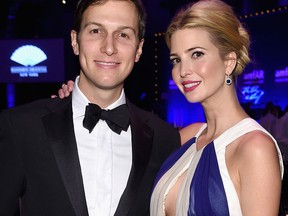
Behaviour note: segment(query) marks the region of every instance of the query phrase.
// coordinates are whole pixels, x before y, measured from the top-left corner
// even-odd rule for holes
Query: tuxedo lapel
[[[43,122],[49,138],[51,142],[51,144],[58,167],[60,173],[68,195],[71,203],[74,209],[76,216],[88,216],[88,212],[86,203],[84,190],[81,171],[78,155],[76,141],[74,131],[72,115],[72,106],[71,97],[60,102],[54,107],[49,107],[53,110],[48,115],[43,118]]]
[[[136,200],[139,195],[137,191],[139,192],[139,186],[144,180],[145,171],[147,167],[149,160],[153,141],[152,138],[153,132],[151,128],[145,123],[142,112],[138,113],[139,109],[132,104],[127,100],[128,109],[129,107],[131,125],[132,141],[132,166],[127,185],[121,198],[118,207],[116,211],[115,216],[123,216],[129,215],[131,208],[135,208],[134,204],[135,204]]]

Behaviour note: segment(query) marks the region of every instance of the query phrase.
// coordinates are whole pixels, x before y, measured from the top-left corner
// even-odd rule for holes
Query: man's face
[[[138,42],[138,20],[136,8],[130,1],[108,1],[101,5],[92,5],[88,7],[84,13],[81,25],[81,29],[77,37],[77,32],[73,31],[71,33],[72,45],[74,53],[79,56],[80,66],[81,65],[79,86],[84,94],[92,94],[96,89],[104,91],[117,89],[122,90],[124,81],[132,70],[135,62],[138,62],[142,52],[143,41]]]

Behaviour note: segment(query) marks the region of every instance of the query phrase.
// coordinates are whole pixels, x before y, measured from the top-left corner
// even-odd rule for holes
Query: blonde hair
[[[223,59],[231,52],[235,52],[237,57],[237,64],[234,70],[233,74],[238,75],[242,73],[246,65],[250,62],[249,53],[250,39],[247,31],[236,16],[233,10],[230,6],[223,2],[219,0],[202,0],[191,4],[187,7],[178,12],[172,20],[166,32],[166,43],[170,50],[171,42],[171,38],[174,32],[181,29],[190,28],[200,28],[207,31],[210,35],[211,41],[218,47],[220,54]]]

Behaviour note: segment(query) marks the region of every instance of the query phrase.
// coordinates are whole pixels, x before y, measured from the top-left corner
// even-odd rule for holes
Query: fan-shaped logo
[[[47,59],[47,55],[39,48],[35,46],[31,45],[23,45],[15,50],[12,54],[10,58],[13,61],[23,66],[12,66],[11,69],[11,73],[14,74],[19,74],[21,78],[22,77],[38,77],[40,72],[41,73],[47,73],[47,66],[35,66],[38,64],[46,60]]]

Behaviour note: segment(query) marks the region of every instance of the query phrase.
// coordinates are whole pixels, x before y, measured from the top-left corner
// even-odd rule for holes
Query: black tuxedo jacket
[[[47,99],[36,101],[32,103],[11,109],[2,111],[0,118],[0,216],[13,216],[19,214],[19,202],[22,215],[27,216],[88,216],[80,166],[73,126],[71,96],[62,100],[58,99]],[[143,111],[127,101],[131,120],[132,142],[132,166],[126,187],[118,205],[115,215],[120,216],[134,216],[149,215],[149,206],[151,190],[155,176],[162,163],[170,153],[180,146],[180,137],[177,131],[159,118],[149,112]]]

